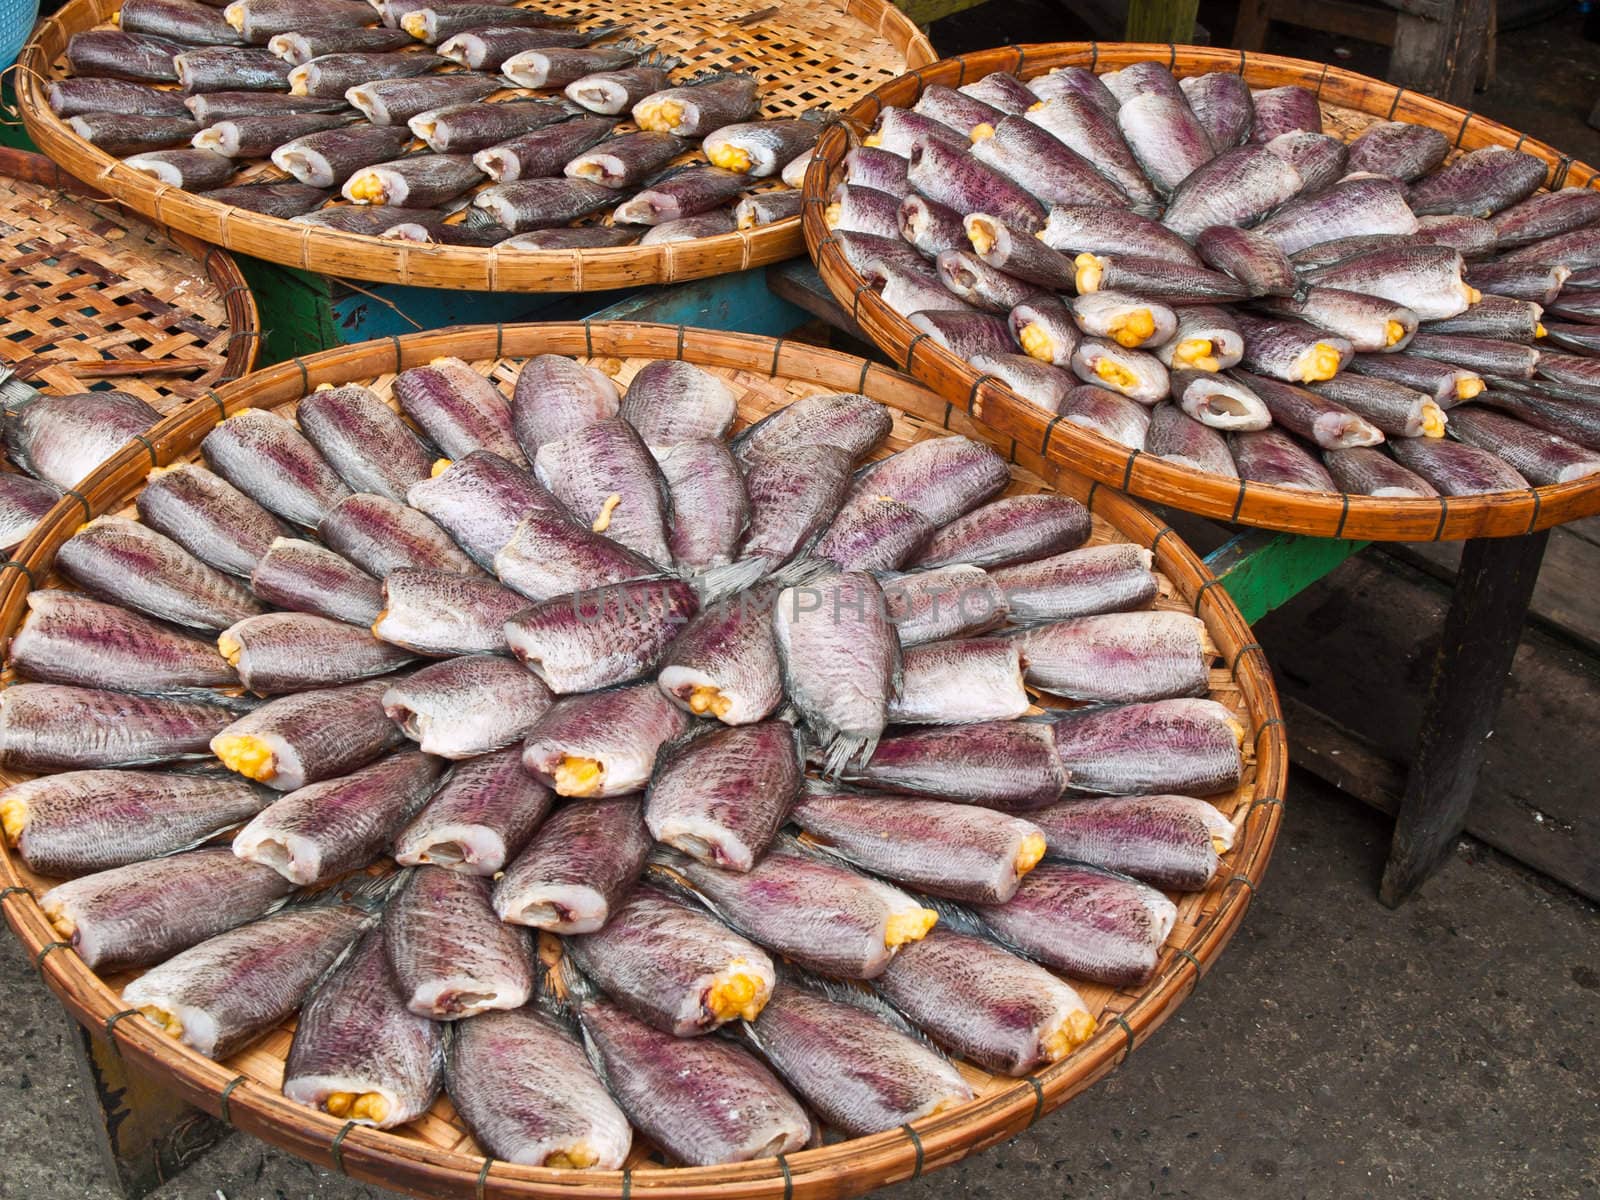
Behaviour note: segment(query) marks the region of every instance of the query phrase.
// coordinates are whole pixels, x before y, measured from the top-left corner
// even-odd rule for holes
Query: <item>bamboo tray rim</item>
[[[1382,119],[1407,119],[1450,132],[1454,149],[1504,145],[1541,157],[1551,166],[1547,186],[1600,187],[1595,168],[1526,135],[1478,114],[1343,68],[1279,55],[1168,43],[1060,42],[1002,47],[948,58],[878,87],[822,136],[804,181],[802,219],[808,250],[830,291],[881,351],[910,375],[982,421],[1054,461],[1145,500],[1224,521],[1302,535],[1351,540],[1432,541],[1491,536],[1520,536],[1600,512],[1600,476],[1511,492],[1405,500],[1293,489],[1201,472],[1116,443],[1037,408],[911,327],[907,319],[889,309],[844,257],[824,222],[823,208],[846,151],[865,134],[886,106],[909,106],[929,83],[957,86],[999,70],[1029,78],[1065,65],[1085,67],[1100,73],[1142,61],[1161,61],[1180,76],[1227,70],[1260,85],[1298,84],[1314,91],[1319,101]]]
[[[1164,946],[1157,975],[1117,1012],[1108,1009],[1094,1038],[1065,1059],[961,1107],[887,1132],[744,1164],[589,1172],[516,1166],[339,1120],[292,1103],[275,1090],[181,1046],[122,1007],[117,995],[54,935],[8,849],[0,845],[0,908],[45,981],[80,1023],[104,1036],[134,1064],[159,1074],[193,1104],[262,1139],[362,1180],[426,1195],[624,1199],[642,1190],[656,1197],[713,1199],[844,1196],[913,1177],[1016,1134],[1120,1064],[1184,1000],[1231,938],[1261,880],[1281,823],[1288,754],[1281,713],[1264,652],[1225,590],[1171,528],[1124,495],[1060,470],[1013,443],[1010,461],[1080,500],[1123,537],[1152,549],[1157,564],[1205,623],[1232,678],[1254,747],[1254,779],[1234,810],[1239,833],[1229,859],[1231,875],[1216,878],[1196,902],[1194,927],[1185,945]],[[55,548],[90,514],[115,509],[137,490],[149,468],[191,452],[214,422],[245,408],[276,406],[299,398],[320,384],[374,376],[428,361],[447,350],[469,361],[553,352],[571,355],[672,358],[873,396],[931,426],[984,434],[933,393],[880,364],[782,339],[647,323],[583,321],[540,325],[465,326],[345,346],[270,366],[184,407],[152,430],[147,447],[126,447],[85,483],[79,503],[62,501],[0,573],[0,638],[14,630],[30,585],[49,576]]]
[[[225,311],[229,334],[219,382],[229,382],[250,373],[259,356],[262,334],[257,302],[235,259],[226,249],[210,244],[182,230],[158,223],[147,222],[158,235],[165,237],[189,257],[198,260]],[[109,207],[117,203],[68,173],[45,155],[13,147],[0,147],[0,190],[6,180],[15,180],[61,191]]]
[[[408,242],[304,225],[235,208],[151,179],[77,136],[49,107],[43,86],[52,79],[51,66],[73,33],[93,27],[120,9],[121,0],[74,0],[38,23],[16,61],[17,102],[28,134],[53,161],[148,217],[213,243],[303,270],[373,282],[496,292],[583,292],[668,283],[740,271],[783,260],[805,252],[799,217],[790,217],[768,225],[676,243],[559,250],[513,250]],[[918,69],[938,56],[922,30],[889,0],[820,0],[830,8],[874,31],[897,49],[907,69]]]

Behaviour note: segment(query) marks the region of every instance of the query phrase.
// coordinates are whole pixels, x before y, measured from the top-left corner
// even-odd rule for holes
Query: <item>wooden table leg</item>
[[[1188,43],[1193,41],[1199,0],[1129,0],[1125,39],[1131,42]]]
[[[1470,108],[1474,91],[1480,79],[1492,17],[1491,0],[1454,0],[1448,3],[1412,3],[1400,6],[1388,76],[1389,81],[1409,89],[1434,95],[1451,104]]]
[[[230,1127],[180,1100],[169,1088],[144,1074],[130,1070],[113,1042],[98,1030],[91,1031],[64,1016],[71,1029],[71,1044],[86,1098],[85,1113],[94,1126],[95,1139],[115,1183],[127,1200],[139,1200],[179,1173],[229,1133]]]
[[[1458,578],[1434,664],[1415,757],[1409,773],[1378,898],[1391,908],[1407,898],[1435,869],[1463,829],[1497,711],[1518,644],[1549,533],[1544,531],[1523,537],[1476,539],[1465,542]]]

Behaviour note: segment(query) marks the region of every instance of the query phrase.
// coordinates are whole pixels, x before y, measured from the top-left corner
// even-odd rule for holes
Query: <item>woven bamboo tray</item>
[[[534,251],[408,243],[317,228],[236,209],[154,181],[86,142],[49,110],[45,84],[65,74],[64,49],[72,33],[108,25],[120,7],[120,0],[75,0],[39,24],[18,61],[17,98],[30,136],[63,169],[109,192],[137,211],[215,244],[294,267],[336,276],[428,287],[513,292],[582,292],[665,283],[738,271],[792,257],[804,251],[799,219],[794,217],[763,227],[680,243],[559,251]],[[762,116],[791,116],[824,105],[843,110],[876,86],[937,57],[923,33],[888,0],[676,0],[617,0],[603,5],[577,0],[553,0],[540,6],[550,14],[577,18],[580,27],[615,23],[698,69],[754,69],[762,76]],[[235,182],[284,177],[270,164],[258,163],[236,177]]]
[[[1296,84],[1314,91],[1323,106],[1326,131],[1348,139],[1378,120],[1402,120],[1446,131],[1458,152],[1499,144],[1541,157],[1550,164],[1548,187],[1595,186],[1596,170],[1516,131],[1456,107],[1350,71],[1296,59],[1231,50],[1160,44],[1062,43],[1001,48],[948,59],[879,87],[822,138],[806,179],[803,220],[807,244],[829,289],[891,361],[1002,435],[1058,463],[1145,499],[1213,518],[1304,535],[1352,539],[1414,541],[1520,535],[1600,512],[1600,478],[1484,496],[1405,500],[1300,491],[1202,473],[1120,445],[1038,409],[927,337],[885,304],[841,254],[822,218],[826,198],[842,174],[842,159],[888,106],[910,107],[929,83],[956,86],[1005,70],[1027,79],[1067,65],[1108,72],[1141,61],[1160,61],[1181,77],[1219,71],[1236,72],[1257,88]]]
[[[1016,447],[1012,493],[1057,489],[1086,501],[1094,516],[1091,542],[1130,541],[1153,548],[1162,586],[1158,606],[1196,613],[1205,621],[1220,658],[1210,693],[1246,724],[1244,781],[1233,793],[1211,797],[1236,825],[1236,843],[1208,891],[1179,897],[1179,918],[1152,983],[1132,991],[1078,985],[1102,1025],[1096,1037],[1066,1059],[1021,1081],[963,1068],[979,1098],[901,1130],[756,1162],[712,1168],[666,1169],[638,1145],[628,1171],[591,1173],[514,1166],[484,1158],[445,1100],[400,1133],[357,1127],[291,1103],[278,1090],[293,1023],[227,1062],[203,1059],[124,1011],[117,994],[128,975],[101,980],[57,940],[33,898],[47,885],[0,845],[0,907],[49,985],[79,1021],[108,1032],[127,1059],[161,1076],[188,1100],[259,1137],[359,1179],[430,1196],[623,1198],[643,1194],[685,1198],[842,1197],[921,1174],[1016,1134],[1112,1069],[1169,1017],[1226,945],[1261,878],[1281,821],[1287,750],[1271,676],[1260,647],[1231,601],[1177,536],[1136,503]],[[175,413],[150,434],[160,462],[194,458],[197,444],[223,414],[254,406],[290,413],[296,400],[319,383],[364,382],[386,396],[395,372],[447,353],[461,356],[508,386],[522,358],[545,351],[578,356],[624,382],[650,359],[676,358],[702,365],[727,380],[738,396],[741,426],[803,395],[826,391],[863,391],[895,409],[894,429],[882,453],[951,430],[995,439],[934,394],[884,367],[801,343],[659,325],[574,323],[455,329],[355,345],[280,364],[219,390],[216,401]],[[30,579],[49,585],[53,552],[82,523],[82,512],[60,512],[25,566],[0,570],[0,638],[9,639],[22,614]],[[151,463],[137,446],[107,463],[83,488],[93,512],[128,512]]]

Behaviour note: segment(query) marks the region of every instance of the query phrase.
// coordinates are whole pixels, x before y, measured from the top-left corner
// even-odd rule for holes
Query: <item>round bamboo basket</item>
[[[80,138],[50,111],[45,84],[65,74],[64,49],[73,33],[107,25],[120,9],[120,0],[74,0],[41,23],[18,59],[17,98],[29,135],[63,169],[103,189],[139,212],[217,245],[283,264],[334,276],[427,287],[512,292],[583,292],[665,283],[738,271],[796,256],[804,251],[799,219],[680,243],[557,251],[535,251],[409,243],[307,226],[234,208],[152,180]],[[540,6],[553,15],[575,18],[582,27],[613,23],[698,69],[749,69],[760,73],[762,116],[791,116],[824,105],[842,110],[878,85],[937,58],[925,35],[888,0],[782,0],[770,5],[719,0],[624,0],[599,7],[579,0],[558,0]],[[284,177],[268,163],[256,163],[233,182]]]
[[[255,362],[261,336],[254,298],[231,255],[188,234],[155,226],[127,213],[41,155],[0,146],[0,359],[38,389],[67,394],[107,385],[138,396],[164,414],[221,383],[243,376]]]
[[[0,846],[0,907],[43,977],[77,1020],[108,1035],[131,1063],[160,1077],[187,1100],[262,1139],[364,1181],[427,1196],[621,1200],[631,1195],[720,1200],[844,1197],[921,1175],[1014,1135],[1116,1067],[1178,1007],[1228,943],[1264,873],[1279,828],[1288,755],[1271,674],[1258,643],[1224,590],[1173,532],[1139,505],[977,425],[932,392],[880,365],[792,341],[626,322],[458,328],[351,346],[279,364],[217,391],[214,400],[173,415],[151,433],[152,454],[137,446],[107,463],[83,489],[91,512],[126,511],[151,465],[189,457],[220,417],[250,406],[290,412],[296,400],[320,383],[364,382],[386,395],[394,373],[446,353],[461,356],[506,385],[524,357],[546,351],[576,356],[625,381],[651,359],[675,358],[701,365],[727,380],[739,398],[741,426],[803,395],[826,391],[867,393],[895,410],[894,430],[881,453],[954,430],[991,441],[1013,458],[1013,493],[1056,489],[1084,500],[1094,516],[1092,542],[1129,541],[1152,548],[1163,586],[1157,605],[1199,614],[1218,652],[1211,693],[1246,725],[1244,780],[1235,791],[1211,798],[1236,826],[1236,843],[1207,891],[1178,897],[1179,917],[1150,984],[1129,990],[1079,985],[1100,1023],[1098,1034],[1067,1058],[1024,1079],[998,1078],[962,1065],[978,1097],[965,1105],[890,1132],[749,1163],[707,1168],[669,1168],[638,1145],[626,1171],[596,1173],[515,1166],[485,1158],[444,1099],[424,1118],[395,1133],[356,1126],[291,1103],[278,1092],[292,1022],[224,1063],[197,1056],[125,1010],[118,993],[127,976],[100,979],[57,939],[34,899],[49,882],[31,875],[17,857]],[[23,563],[0,570],[0,636],[9,639],[21,616],[28,587],[52,583],[51,556],[84,518],[76,505],[59,507]]]
[[[807,175],[802,219],[809,249],[832,293],[892,362],[999,433],[1060,464],[1145,499],[1211,518],[1304,535],[1350,539],[1418,541],[1525,534],[1600,512],[1600,478],[1483,496],[1405,500],[1300,491],[1202,473],[1129,448],[1044,412],[929,339],[888,307],[843,256],[823,220],[825,200],[842,173],[842,159],[887,107],[910,107],[929,83],[955,87],[1003,70],[1027,79],[1060,67],[1078,66],[1105,73],[1140,61],[1160,61],[1180,77],[1222,71],[1238,73],[1256,88],[1295,84],[1314,91],[1323,107],[1325,130],[1349,139],[1377,120],[1401,120],[1444,130],[1458,152],[1494,145],[1517,148],[1549,162],[1548,187],[1595,186],[1596,169],[1496,122],[1417,93],[1333,66],[1235,50],[1154,44],[1061,43],[1008,47],[947,59],[876,89],[823,136]]]

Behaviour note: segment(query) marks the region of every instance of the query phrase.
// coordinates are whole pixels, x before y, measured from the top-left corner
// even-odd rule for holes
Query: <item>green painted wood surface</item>
[[[1204,558],[1208,567],[1219,578],[1247,621],[1252,623],[1301,592],[1364,548],[1367,542],[1306,537],[1265,531],[1251,531],[1238,535]]]

